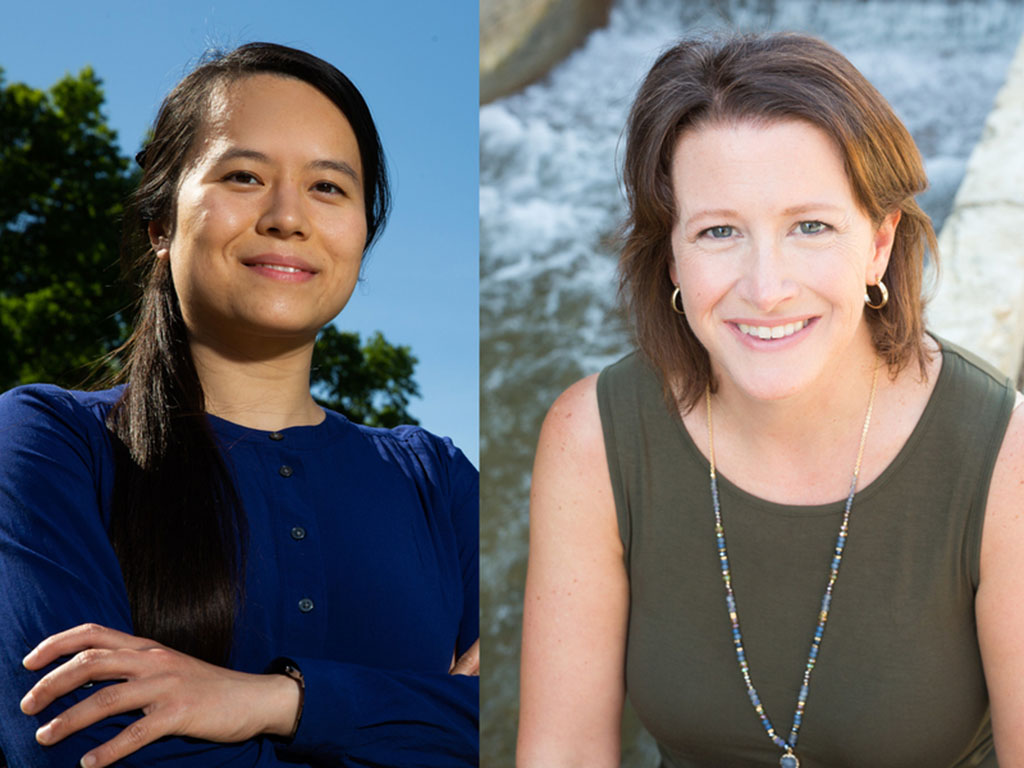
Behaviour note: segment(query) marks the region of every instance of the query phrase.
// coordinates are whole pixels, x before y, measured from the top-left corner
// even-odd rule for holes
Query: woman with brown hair
[[[629,119],[624,175],[629,207],[620,262],[621,290],[634,322],[638,351],[570,388],[553,404],[541,433],[533,477],[529,565],[525,601],[518,764],[522,766],[618,766],[620,717],[626,692],[668,766],[996,766],[1024,764],[1023,675],[1020,557],[1024,554],[1024,522],[1018,518],[1024,469],[1024,414],[1011,382],[971,355],[925,332],[921,291],[925,250],[936,246],[930,222],[913,199],[927,186],[918,150],[889,105],[840,53],[812,37],[777,35],[681,43],[660,56],[641,86]]]

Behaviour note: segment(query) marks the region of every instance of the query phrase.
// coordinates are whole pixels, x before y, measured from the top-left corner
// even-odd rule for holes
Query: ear
[[[149,239],[154,252],[157,258],[164,259],[169,259],[170,238],[166,234],[163,226],[157,222],[149,222],[147,229]]]
[[[865,284],[874,285],[881,279],[887,268],[898,224],[901,218],[902,213],[901,209],[896,209],[884,218],[875,233],[873,243],[873,255],[868,265],[865,277]]]

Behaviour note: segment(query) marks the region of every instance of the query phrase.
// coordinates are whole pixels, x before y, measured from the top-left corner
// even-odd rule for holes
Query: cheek
[[[180,300],[186,305],[196,297],[208,293],[212,286],[218,284],[218,263],[224,262],[222,257],[227,253],[226,247],[233,239],[233,233],[238,232],[239,214],[214,195],[190,195],[183,191],[179,196],[175,231],[171,241],[170,254],[170,264],[173,281]]]
[[[839,310],[850,322],[856,322],[862,314],[864,287],[863,271],[866,265],[859,248],[838,248],[834,251],[821,259],[810,259],[805,264],[807,283],[827,301]]]
[[[696,315],[710,310],[728,290],[733,281],[723,262],[716,263],[705,254],[694,257],[684,253],[672,265],[685,302]]]
[[[182,200],[179,209],[179,235],[189,240],[192,247],[198,246],[204,249],[218,248],[228,243],[244,230],[250,217],[239,199],[213,193],[198,196],[191,200]]]
[[[866,276],[872,260],[873,251],[870,244],[859,242],[840,249],[840,253],[842,266],[841,277],[850,287],[851,293],[856,294],[862,294],[866,281]]]
[[[326,217],[319,223],[318,230],[322,232],[330,246],[331,252],[338,258],[348,262],[354,261],[361,262],[365,243],[367,230],[365,216],[361,210],[354,209],[343,214]]]

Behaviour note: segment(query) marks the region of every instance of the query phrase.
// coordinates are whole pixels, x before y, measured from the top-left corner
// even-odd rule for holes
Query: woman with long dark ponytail
[[[144,176],[127,209],[122,257],[140,296],[137,327],[123,350],[119,387],[87,393],[34,385],[13,390],[0,399],[0,644],[3,648],[0,748],[12,766],[86,766],[469,765],[477,759],[477,482],[474,468],[450,442],[417,429],[378,430],[359,427],[317,406],[309,393],[309,370],[315,333],[346,304],[358,276],[361,260],[385,225],[390,202],[383,153],[369,110],[353,84],[334,67],[305,52],[257,42],[203,63],[177,86],[160,109],[152,139],[138,157]]]

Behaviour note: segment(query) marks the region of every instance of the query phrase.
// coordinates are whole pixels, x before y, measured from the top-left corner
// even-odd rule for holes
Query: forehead
[[[740,122],[710,124],[685,130],[676,140],[671,167],[672,182],[677,203],[683,210],[706,206],[736,208],[748,205],[784,207],[815,201],[836,204],[853,204],[853,194],[842,154],[833,139],[819,128],[799,119],[764,123]]]
[[[300,79],[272,74],[256,74],[218,84],[212,88],[193,152],[194,158],[199,162],[214,150],[221,151],[227,146],[240,146],[280,158],[303,155],[317,159],[338,159],[346,162],[361,174],[358,143],[350,123],[337,106],[318,89]]]

